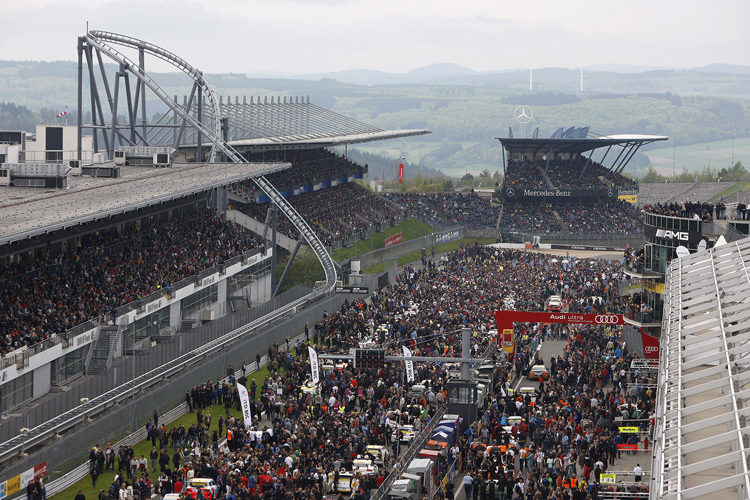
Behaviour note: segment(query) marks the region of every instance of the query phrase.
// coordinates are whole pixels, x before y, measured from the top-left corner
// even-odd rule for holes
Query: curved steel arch
[[[152,44],[134,38],[107,32],[91,31],[85,35],[87,42],[112,59],[132,72],[144,85],[148,87],[176,114],[206,135],[207,139],[213,143],[212,154],[213,159],[215,151],[219,150],[235,163],[246,163],[246,161],[238,152],[222,139],[219,112],[214,92],[203,78],[202,73],[174,54]],[[210,129],[198,121],[187,111],[173,102],[161,88],[144,70],[108,44],[104,40],[149,52],[173,64],[190,76],[205,90],[214,107],[214,128]],[[271,183],[261,176],[253,179],[258,186],[290,220],[314,251],[324,270],[326,281],[325,291],[331,291],[335,285],[336,275],[334,262],[314,232],[294,208],[278,191]]]
[[[213,120],[212,135],[221,139],[221,112],[215,93],[205,80],[202,73],[184,60],[173,53],[155,45],[132,37],[104,31],[89,31],[85,36],[87,42],[115,61],[124,66],[155,93],[166,104],[176,113],[197,128],[202,129],[203,133],[210,133],[200,123],[187,113],[183,113],[180,107],[176,105],[153,79],[137,64],[115,49],[111,44],[116,44],[143,51],[159,58],[173,65],[192,78],[194,82],[198,84],[207,97],[209,107],[212,111]],[[216,141],[212,140],[213,145],[209,158],[209,163],[215,162],[216,148]]]

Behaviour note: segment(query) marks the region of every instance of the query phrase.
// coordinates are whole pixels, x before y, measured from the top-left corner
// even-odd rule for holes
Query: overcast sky
[[[0,33],[0,60],[75,60],[77,37],[85,33],[87,20],[91,29],[115,32],[149,41],[173,52],[207,73],[263,73],[291,75],[357,69],[371,69],[399,73],[436,63],[453,63],[480,71],[529,67],[532,57],[534,67],[578,67],[580,56],[589,66],[608,63],[677,68],[694,67],[712,63],[750,64],[750,0],[637,0],[555,1],[453,0],[0,0],[3,27]]]

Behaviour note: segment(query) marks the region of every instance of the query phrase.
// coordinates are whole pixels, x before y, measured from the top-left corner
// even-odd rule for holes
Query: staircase
[[[569,229],[567,225],[557,211],[553,210],[552,213],[560,226],[562,231],[569,231]]]
[[[118,334],[119,326],[102,326],[97,340],[92,353],[90,362],[86,371],[87,374],[98,374],[110,368],[111,362],[111,356]]]
[[[195,319],[183,319],[180,324],[180,327],[179,332],[182,333],[188,332],[200,325],[199,324],[199,321]]]

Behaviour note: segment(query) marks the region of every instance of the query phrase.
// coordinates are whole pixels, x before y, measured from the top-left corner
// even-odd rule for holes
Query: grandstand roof
[[[531,154],[535,157],[539,155],[558,154],[578,154],[604,147],[608,147],[617,145],[624,146],[640,146],[657,141],[669,140],[667,136],[629,135],[614,135],[592,138],[512,138],[497,138],[510,154]]]
[[[664,322],[662,335],[653,468],[654,482],[650,498],[669,499],[708,498],[746,498],[750,487],[749,459],[750,419],[750,301],[746,292],[750,288],[750,237],[671,261],[667,277]]]
[[[309,98],[277,98],[265,99],[243,98],[241,103],[237,97],[234,102],[228,96],[225,103],[223,97],[219,105],[222,116],[229,118],[229,143],[237,150],[268,150],[328,147],[421,135],[431,133],[428,129],[386,130],[378,128],[310,103]],[[188,131],[186,135],[185,147],[189,147],[196,142],[193,131]]]
[[[291,167],[289,163],[273,163],[215,164],[177,164],[167,168],[121,166],[121,177],[116,179],[76,176],[68,176],[68,188],[62,189],[15,187],[0,188],[0,245],[6,244],[131,211],[202,192],[215,187],[223,186]]]

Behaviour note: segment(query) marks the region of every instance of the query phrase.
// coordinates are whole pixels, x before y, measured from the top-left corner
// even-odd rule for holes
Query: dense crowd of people
[[[706,202],[696,202],[687,201],[679,203],[675,202],[667,203],[658,203],[654,205],[644,205],[644,211],[650,213],[674,217],[687,218],[709,222],[718,219],[727,219],[726,203],[720,201],[716,203]],[[743,203],[738,203],[734,215],[736,220],[745,220],[747,217],[747,206]],[[730,211],[729,218],[733,215]]]
[[[208,382],[185,393],[197,421],[187,429],[159,427],[157,414],[148,424],[159,476],[154,482],[160,493],[181,492],[192,477],[213,478],[229,500],[283,500],[344,498],[338,488],[344,475],[350,477],[351,499],[366,500],[394,469],[401,449],[392,434],[399,424],[412,424],[418,432],[445,400],[449,365],[415,362],[416,380],[424,390],[417,392],[404,379],[404,371],[398,363],[387,363],[383,369],[362,369],[346,363],[323,368],[318,389],[309,383],[310,369],[306,346],[300,341],[295,352],[276,345],[269,347],[270,374],[260,385],[246,379],[246,369],[231,373],[230,383]],[[641,389],[639,375],[630,371],[630,354],[616,327],[592,326],[581,327],[520,324],[516,326],[517,355],[497,363],[492,378],[493,389],[480,404],[480,420],[465,423],[464,431],[450,451],[450,461],[461,453],[467,472],[466,497],[473,499],[472,488],[483,498],[490,487],[498,498],[596,498],[600,475],[615,463],[623,437],[616,429],[615,417],[646,418],[653,413],[653,393]],[[323,352],[337,353],[372,341],[395,355],[406,345],[419,356],[458,356],[461,328],[471,329],[473,355],[483,352],[491,340],[486,331],[494,327],[493,310],[501,308],[543,311],[547,297],[559,293],[573,312],[619,312],[621,305],[615,281],[623,275],[620,261],[566,259],[560,263],[541,253],[473,246],[463,247],[436,260],[428,259],[424,268],[405,267],[395,281],[364,300],[346,301],[339,310],[326,313],[311,329],[305,328],[305,341]],[[522,377],[536,360],[546,362],[550,378],[533,394],[517,397],[509,391],[511,377]],[[145,470],[127,471],[125,464],[105,498],[116,499],[119,491],[139,485],[136,490],[148,492],[148,462]],[[246,428],[238,411],[238,392],[231,379],[247,386],[252,402],[253,427]],[[535,347],[549,337],[567,340],[565,351],[547,360],[538,359]],[[374,457],[367,445],[382,446],[391,453],[381,455],[376,467],[356,469],[357,457]],[[227,414],[206,416],[208,405],[223,402]],[[436,465],[441,478],[451,463],[441,458]],[[630,489],[646,491],[644,484],[636,482]],[[509,417],[522,417],[508,430]]]
[[[604,204],[572,205],[562,205],[555,208],[567,227],[568,231],[576,233],[621,234],[634,234],[643,232],[643,211],[635,205],[624,201],[616,201]]]
[[[566,190],[580,190],[601,189],[612,186],[623,187],[637,186],[637,182],[620,174],[613,173],[597,162],[589,161],[584,156],[568,160],[556,159],[550,161],[548,165],[546,160],[524,161],[509,161],[503,181],[503,187],[514,187],[530,189],[556,188]]]
[[[307,192],[287,199],[301,215],[302,215],[324,244],[329,245],[336,241],[353,237],[375,225],[388,224],[403,217],[404,213],[397,205],[389,202],[382,197],[355,183],[345,183],[315,191]],[[251,204],[234,204],[231,208],[235,208],[260,221],[264,221],[271,203]],[[289,237],[298,238],[296,230],[284,215],[279,215],[278,230]]]
[[[445,217],[439,213],[431,202],[424,194],[414,193],[388,192],[384,196],[388,199],[396,203],[409,213],[416,217],[423,222],[431,226],[447,225]]]
[[[455,192],[433,193],[389,193],[385,195],[428,224],[437,224],[453,226],[461,226],[480,229],[495,227],[500,213],[500,205],[492,203],[490,199],[481,197],[472,191],[467,193]]]
[[[620,200],[611,203],[574,205],[564,204],[546,204],[511,202],[505,202],[501,217],[500,230],[530,231],[547,233],[565,231],[576,233],[619,234],[630,234],[643,233],[643,212],[637,206]]]
[[[361,165],[343,156],[328,150],[320,148],[316,149],[273,151],[263,152],[246,155],[248,161],[266,163],[287,162],[292,164],[291,168],[279,171],[265,176],[280,192],[303,186],[314,186],[319,184],[357,175],[362,176],[368,169],[367,165]],[[247,180],[244,184],[247,188],[255,189],[254,183]]]
[[[214,216],[210,209],[201,209],[191,212],[175,213],[167,221],[157,217],[127,224],[121,233],[114,229],[83,235],[77,247],[66,248],[65,252],[51,259],[7,266],[0,271],[0,353],[4,354],[22,346],[35,344],[55,333],[63,333],[80,324],[113,311],[120,307],[254,248],[262,247],[260,238],[242,228]]]
[[[500,226],[500,230],[517,230],[539,232],[558,232],[562,230],[562,226],[555,215],[553,210],[548,204],[505,202],[501,215]]]

